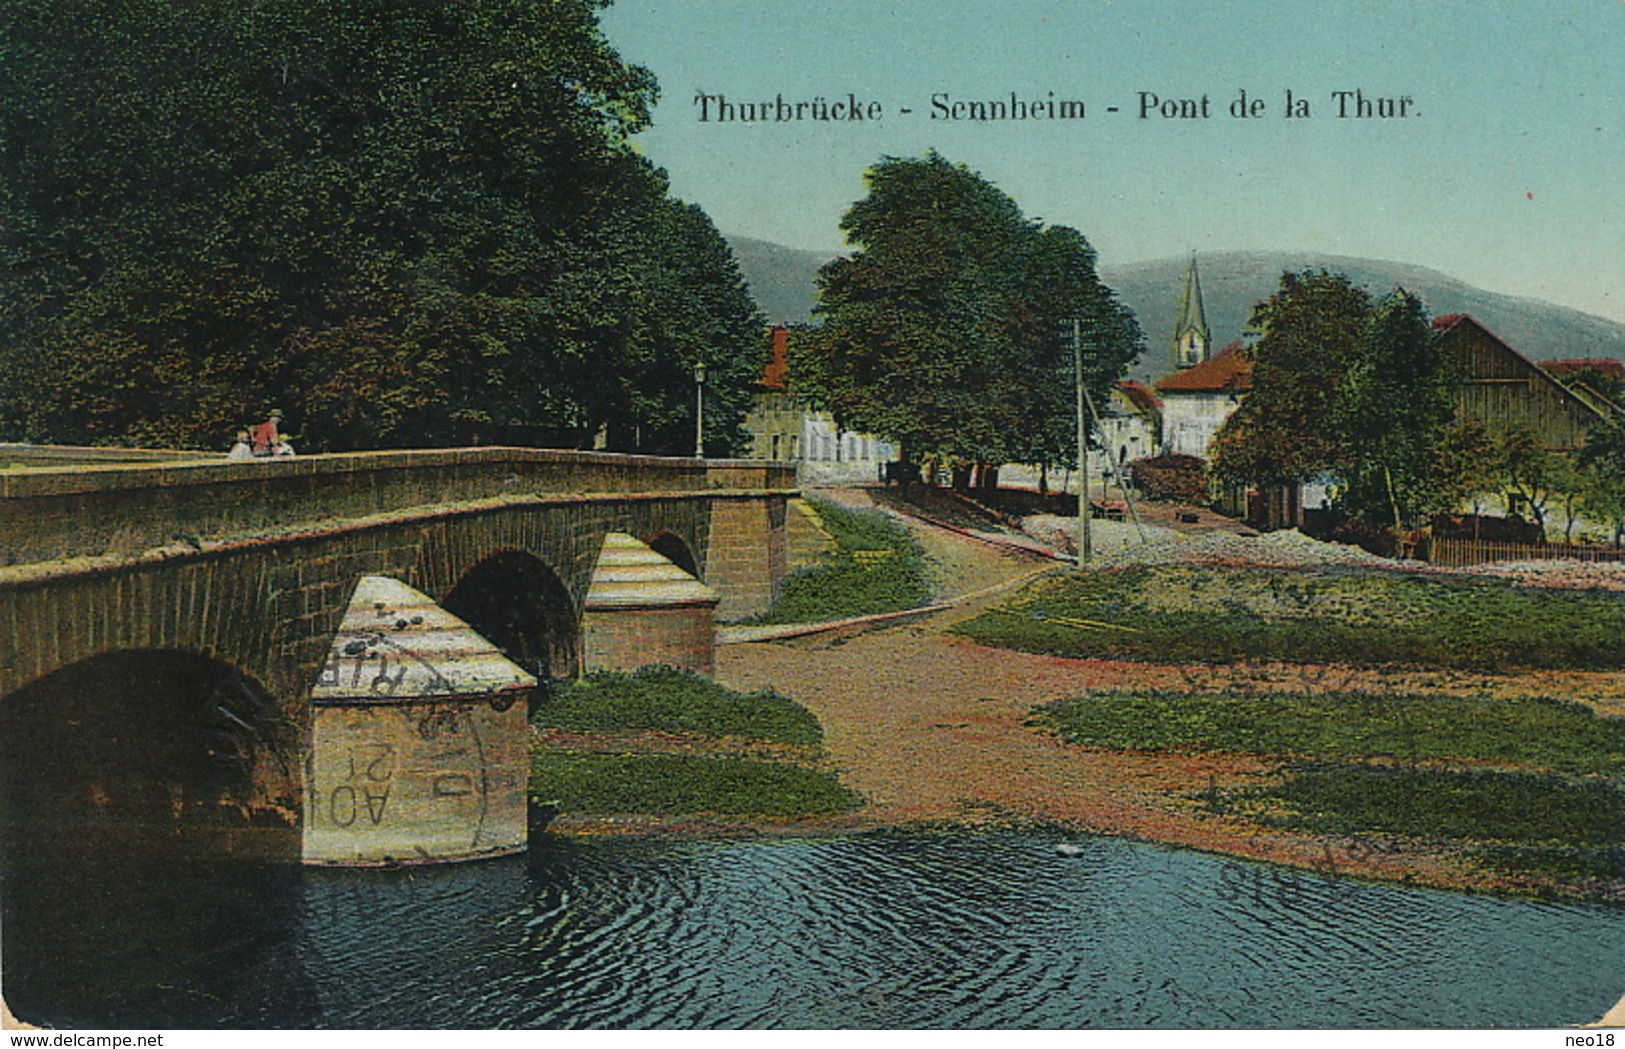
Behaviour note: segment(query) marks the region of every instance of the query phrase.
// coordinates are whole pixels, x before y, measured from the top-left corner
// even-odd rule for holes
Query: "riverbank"
[[[1450,670],[1355,669],[1295,664],[1177,665],[1056,657],[987,647],[946,631],[1003,599],[996,582],[1032,574],[1037,567],[1029,554],[910,521],[933,560],[951,568],[945,608],[897,622],[859,624],[833,631],[725,645],[717,653],[717,681],[740,691],[771,689],[803,704],[817,716],[825,733],[820,767],[834,771],[868,803],[857,813],[804,820],[749,820],[630,817],[560,817],[552,829],[571,834],[837,834],[889,828],[1049,826],[1140,840],[1353,877],[1451,889],[1625,902],[1621,884],[1487,869],[1464,843],[1369,835],[1325,835],[1274,827],[1224,813],[1212,799],[1253,791],[1276,775],[1279,762],[1245,755],[1141,752],[1079,747],[1028,724],[1034,708],[1055,700],[1101,690],[1216,691],[1240,685],[1259,691],[1333,687],[1362,692],[1473,696],[1584,697],[1600,714],[1625,715],[1625,680],[1613,672],[1547,671],[1509,675]],[[953,585],[979,587],[968,600]]]

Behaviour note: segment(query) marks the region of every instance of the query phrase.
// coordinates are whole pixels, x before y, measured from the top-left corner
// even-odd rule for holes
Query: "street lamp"
[[[703,416],[704,406],[704,388],[706,372],[705,364],[701,362],[694,365],[694,375],[696,386],[695,458],[704,458],[703,436],[704,424]]]

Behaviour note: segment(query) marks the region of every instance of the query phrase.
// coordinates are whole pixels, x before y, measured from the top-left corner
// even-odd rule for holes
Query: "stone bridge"
[[[529,754],[524,701],[533,688],[585,670],[662,663],[709,670],[712,618],[737,619],[766,610],[785,574],[785,510],[794,470],[760,462],[685,460],[527,449],[482,448],[345,454],[238,463],[167,456],[142,461],[0,470],[0,790],[0,850],[14,854],[18,837],[122,843],[183,838],[203,852],[301,857],[308,863],[394,863],[465,858],[523,848]]]

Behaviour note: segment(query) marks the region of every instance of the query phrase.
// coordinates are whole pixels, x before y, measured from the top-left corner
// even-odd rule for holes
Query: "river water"
[[[1052,833],[866,834],[826,839],[675,841],[538,838],[528,856],[450,867],[395,871],[262,871],[258,883],[218,874],[187,885],[175,878],[172,905],[184,914],[125,929],[119,940],[135,946],[110,964],[105,942],[81,970],[60,969],[54,991],[26,986],[27,1008],[11,994],[20,960],[8,953],[8,996],[23,1018],[133,1026],[570,1028],[1547,1027],[1595,1020],[1625,991],[1625,909],[1470,896],[1346,881],[1107,838],[1062,838]],[[75,987],[59,973],[94,970],[99,983]]]

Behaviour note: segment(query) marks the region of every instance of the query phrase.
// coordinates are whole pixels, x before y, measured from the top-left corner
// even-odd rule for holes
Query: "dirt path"
[[[1094,751],[1067,745],[1024,724],[1034,706],[1094,689],[1147,687],[1192,690],[1233,686],[1242,675],[1249,687],[1301,689],[1331,682],[1338,687],[1411,689],[1480,694],[1509,688],[1508,679],[1469,674],[1331,670],[1290,666],[1207,668],[1056,658],[980,646],[944,631],[1007,595],[994,593],[915,620],[790,639],[723,646],[717,653],[717,681],[738,690],[771,688],[806,705],[823,723],[828,764],[870,801],[858,822],[869,824],[1039,822],[1385,879],[1484,889],[1513,887],[1467,865],[1459,856],[1262,830],[1254,824],[1211,814],[1202,803],[1203,793],[1251,786],[1268,773],[1266,763],[1247,758]],[[978,590],[1040,569],[1031,558],[920,523],[912,524],[933,557],[954,567],[948,591]],[[1574,696],[1576,689],[1602,690],[1614,706],[1621,701],[1619,675],[1559,675],[1513,679],[1519,692]]]

